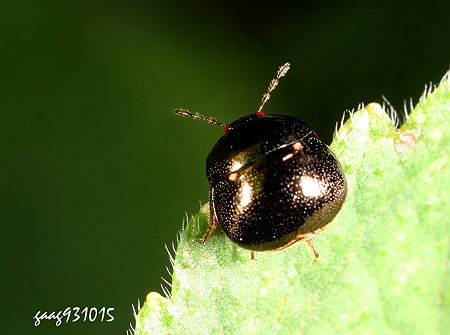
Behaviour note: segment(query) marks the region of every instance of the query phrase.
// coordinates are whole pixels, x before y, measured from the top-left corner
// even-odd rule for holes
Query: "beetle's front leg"
[[[208,229],[199,241],[201,242],[199,243],[205,243],[205,242],[212,231],[216,229],[217,225],[214,203],[214,188],[212,187],[210,188],[209,203],[209,227]]]

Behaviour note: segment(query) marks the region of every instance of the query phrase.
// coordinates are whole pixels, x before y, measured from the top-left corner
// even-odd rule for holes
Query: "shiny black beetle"
[[[278,70],[276,78],[272,80],[257,112],[239,119],[227,125],[216,120],[184,109],[174,110],[178,115],[187,116],[223,126],[225,134],[220,138],[207,157],[206,170],[210,188],[209,204],[210,208],[210,227],[200,241],[205,242],[210,233],[219,224],[227,236],[235,243],[244,248],[251,250],[254,259],[254,251],[279,250],[299,241],[305,241],[312,249],[317,259],[319,255],[311,244],[311,239],[329,223],[330,223],[340,210],[347,194],[347,186],[345,177],[339,162],[330,150],[306,123],[293,117],[277,115],[267,115],[261,110],[281,78],[291,66],[287,63]]]

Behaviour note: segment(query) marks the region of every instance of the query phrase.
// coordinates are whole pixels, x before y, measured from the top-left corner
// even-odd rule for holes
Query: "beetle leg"
[[[311,238],[305,239],[305,243],[310,247],[314,254],[315,259],[313,260],[317,260],[320,257],[318,253],[312,244],[311,239],[312,241],[312,236]]]
[[[214,202],[214,188],[211,188],[209,200],[209,225],[210,225],[208,229],[199,241],[201,242],[199,243],[205,243],[205,242],[210,234],[215,228],[216,230],[217,224],[215,215]]]
[[[256,256],[254,251],[252,250],[250,255],[251,257],[250,258],[251,260],[255,260],[256,262]]]

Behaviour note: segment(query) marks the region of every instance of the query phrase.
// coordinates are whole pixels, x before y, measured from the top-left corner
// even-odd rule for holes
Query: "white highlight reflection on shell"
[[[252,189],[249,184],[250,183],[244,182],[241,187],[241,201],[240,203],[241,207],[244,207],[248,205],[249,204],[252,197]]]
[[[300,180],[300,184],[301,190],[304,196],[309,197],[317,197],[323,194],[325,190],[323,183],[319,180],[315,178],[308,176],[302,176]]]
[[[251,187],[248,182],[243,182],[240,188],[240,200],[239,207],[241,208],[245,207],[250,203],[252,194],[252,190]]]
[[[240,169],[243,165],[240,161],[235,161],[233,160],[231,165],[230,172],[234,172]]]

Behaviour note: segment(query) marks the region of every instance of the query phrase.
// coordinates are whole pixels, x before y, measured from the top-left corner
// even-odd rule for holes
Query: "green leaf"
[[[342,164],[348,181],[349,192],[344,207],[332,223],[314,238],[314,245],[322,257],[314,262],[312,251],[302,242],[280,251],[257,253],[257,261],[252,261],[248,250],[241,249],[229,241],[220,229],[215,230],[204,245],[197,242],[208,227],[208,205],[203,206],[198,214],[190,220],[181,234],[174,263],[171,297],[165,298],[154,292],[150,293],[136,319],[136,334],[435,334],[447,334],[450,326],[449,236],[450,142],[450,82],[444,79],[439,88],[421,99],[402,127],[396,130],[392,121],[379,104],[371,104],[355,113],[338,131],[331,146]]]

